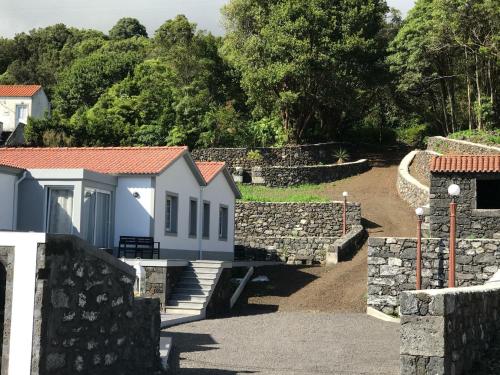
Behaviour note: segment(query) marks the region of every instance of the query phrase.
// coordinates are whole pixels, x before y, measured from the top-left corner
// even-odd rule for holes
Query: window
[[[194,237],[198,236],[197,235],[197,207],[198,203],[197,200],[192,198],[191,200],[190,198],[189,213],[189,236]]]
[[[165,234],[177,234],[177,228],[178,206],[178,199],[177,195],[174,195],[167,192],[166,197],[166,201],[165,224]]]
[[[203,205],[203,225],[202,232],[203,238],[209,239],[210,235],[210,202],[204,202]]]
[[[500,180],[476,180],[476,209],[500,209]]]
[[[94,189],[86,189],[84,195],[82,232],[85,239],[89,242],[100,248],[104,248],[109,246],[110,238],[111,202],[111,193]]]
[[[73,209],[73,190],[68,188],[49,188],[48,191],[47,214],[47,227],[46,229],[48,233],[67,234],[72,234],[73,230],[73,223],[72,219]]]
[[[223,206],[221,205],[219,209],[219,239],[224,240],[226,240],[228,236],[228,210],[227,206]]]

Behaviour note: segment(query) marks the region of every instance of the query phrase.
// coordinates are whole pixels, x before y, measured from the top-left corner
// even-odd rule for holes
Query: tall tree
[[[333,136],[339,132],[349,116],[357,115],[357,106],[362,96],[362,92],[374,83],[375,72],[383,55],[376,38],[382,27],[387,7],[383,0],[272,0],[268,1],[252,0],[232,0],[223,10],[227,33],[223,50],[226,57],[235,65],[242,75],[241,83],[249,98],[249,102],[255,107],[254,115],[273,116],[278,114],[281,119],[283,128],[294,143],[316,134]]]
[[[110,38],[115,39],[126,39],[134,37],[148,37],[148,35],[145,26],[140,23],[136,18],[125,17],[120,19],[112,28],[109,32]]]

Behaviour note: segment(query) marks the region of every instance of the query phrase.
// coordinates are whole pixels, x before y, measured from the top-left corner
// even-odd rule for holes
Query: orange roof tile
[[[23,169],[85,169],[101,173],[110,174],[157,174],[161,172],[171,163],[188,150],[186,146],[180,147],[119,147],[97,148],[90,147],[86,148],[0,148],[0,164]]]
[[[196,164],[207,184],[225,167],[225,163],[223,162],[198,162],[197,160]]]
[[[500,173],[500,155],[448,155],[446,156],[432,157],[430,168],[431,172],[479,172]]]
[[[0,85],[0,97],[31,97],[37,93],[43,86],[37,85]]]

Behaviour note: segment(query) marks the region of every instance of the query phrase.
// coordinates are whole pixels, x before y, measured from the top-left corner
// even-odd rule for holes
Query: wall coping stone
[[[420,182],[414,177],[409,173],[409,168],[413,160],[420,150],[413,150],[403,158],[398,168],[399,175],[403,178],[408,182],[420,189],[425,191],[428,193],[430,192],[430,188]]]

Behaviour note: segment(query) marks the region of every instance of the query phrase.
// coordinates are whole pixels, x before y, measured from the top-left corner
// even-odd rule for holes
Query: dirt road
[[[240,306],[243,310],[254,309],[267,309],[273,311],[281,311],[364,312],[366,308],[367,276],[367,243],[352,260],[340,263],[332,267],[313,267],[287,266],[262,268],[258,270],[258,274],[264,274],[272,280],[267,286],[249,284],[242,299],[244,302]],[[397,166],[400,159],[397,155],[390,160],[379,161],[378,166],[361,175],[346,179],[328,186],[323,194],[333,200],[341,199],[343,191],[349,191],[349,200],[361,203],[364,225],[370,236],[414,236],[416,223],[413,211],[399,198],[396,188]]]

